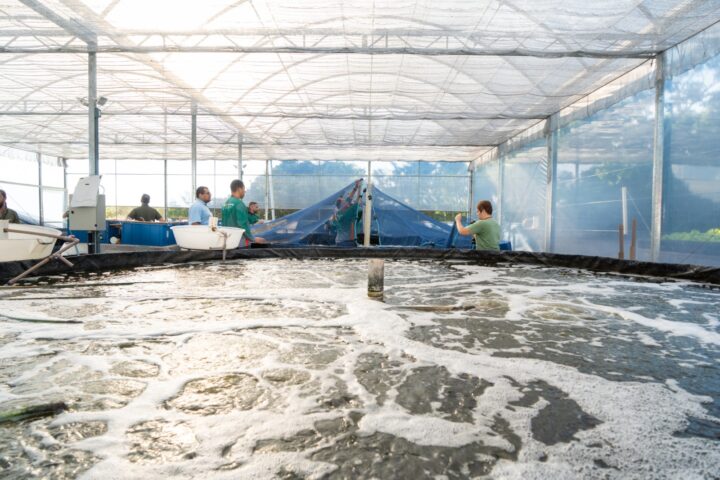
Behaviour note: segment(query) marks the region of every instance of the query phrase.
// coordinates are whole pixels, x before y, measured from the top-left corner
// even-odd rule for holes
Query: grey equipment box
[[[81,178],[78,182],[73,195],[70,196],[69,221],[70,230],[85,231],[101,231],[105,230],[105,195],[99,194],[100,176],[91,176]]]

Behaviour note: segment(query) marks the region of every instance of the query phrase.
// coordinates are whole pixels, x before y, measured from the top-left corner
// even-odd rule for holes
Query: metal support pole
[[[372,216],[372,161],[368,160],[367,172],[368,178],[365,197],[365,209],[363,213],[363,233],[364,237],[363,246],[368,248],[371,244]]]
[[[68,202],[67,179],[67,162],[65,158],[60,158],[61,164],[62,162],[63,172],[63,223],[64,227],[69,227],[69,217],[65,218],[64,214],[68,211]]]
[[[191,115],[191,188],[191,197],[194,197],[194,193],[197,187],[197,106],[193,101]]]
[[[99,111],[97,107],[97,61],[95,52],[88,53],[88,139],[89,171],[90,175],[99,175],[99,131],[99,124],[98,120],[99,116]]]
[[[168,171],[167,138],[167,113],[165,113],[164,118],[164,169],[164,177],[163,181],[164,191],[164,214],[165,220],[168,220]]]
[[[274,188],[272,172],[273,169],[272,160],[269,160],[269,178],[268,182],[269,192],[268,199],[269,197],[269,206],[271,213],[271,219],[275,221],[275,209]]]
[[[652,188],[652,208],[651,223],[650,256],[651,261],[658,262],[660,255],[660,251],[662,231],[662,217],[665,155],[664,142],[665,131],[664,127],[665,81],[665,54],[661,54],[656,57],[655,74],[655,113]]]
[[[505,149],[501,144],[498,148],[498,193],[497,217],[497,222],[502,226],[504,210],[503,208],[504,198],[504,161]]]
[[[474,164],[471,162],[469,166],[469,183],[468,200],[467,221],[469,222],[473,212],[473,190],[474,168]]]
[[[97,60],[95,51],[88,53],[88,105],[89,123],[88,136],[89,150],[89,171],[90,175],[99,175],[99,120],[100,112],[97,106]],[[99,232],[88,232],[88,253],[100,253],[101,244]]]
[[[265,210],[265,220],[269,220],[269,161],[270,160],[266,159],[265,164]]]
[[[551,253],[554,249],[555,219],[555,201],[557,185],[557,163],[558,141],[558,129],[557,114],[553,114],[547,119],[546,130],[547,152],[546,202],[545,209],[545,223],[544,228],[543,251]]]
[[[627,187],[623,186],[621,189],[621,198],[622,218],[623,230],[626,236],[629,230],[628,225],[628,220],[627,213],[628,215],[627,202]]]
[[[42,160],[42,156],[40,153],[36,153],[37,162],[38,166],[38,180],[39,202],[39,216],[38,220],[40,225],[44,225],[44,213],[43,190],[43,177]]]
[[[242,133],[238,133],[238,176],[241,181],[243,180],[243,168],[242,164],[243,158],[243,137]]]
[[[366,190],[365,203],[365,208],[363,214],[363,233],[364,237],[363,246],[366,247],[370,247],[371,243],[372,219],[372,182],[369,182]]]

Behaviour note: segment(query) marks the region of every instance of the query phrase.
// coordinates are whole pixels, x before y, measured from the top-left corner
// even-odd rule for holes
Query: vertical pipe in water
[[[370,259],[368,265],[368,296],[372,298],[383,298],[384,282],[384,259]]]

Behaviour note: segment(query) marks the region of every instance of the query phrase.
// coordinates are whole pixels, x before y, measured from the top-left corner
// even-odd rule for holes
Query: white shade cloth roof
[[[192,112],[196,110],[198,159],[238,159],[240,142],[244,160],[381,160],[472,161],[503,142],[720,20],[720,1],[665,0],[589,2],[585,0],[446,1],[288,0],[0,0],[0,144],[67,158],[87,158],[88,52],[97,52],[97,93],[106,99],[100,123],[100,156],[117,159],[190,159]]]

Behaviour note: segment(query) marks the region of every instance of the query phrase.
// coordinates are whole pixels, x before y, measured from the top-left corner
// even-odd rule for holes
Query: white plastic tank
[[[37,235],[33,233],[43,233],[53,235],[60,235],[63,233],[54,228],[20,224],[6,224],[7,228],[21,230],[29,233],[23,233],[9,232],[0,234],[0,262],[5,262],[25,260],[38,260],[49,256],[52,252],[56,239]],[[0,227],[2,231],[5,227]]]

